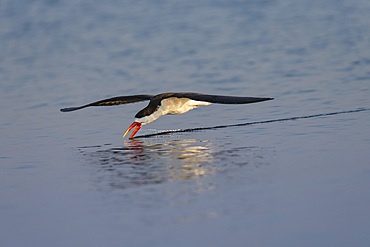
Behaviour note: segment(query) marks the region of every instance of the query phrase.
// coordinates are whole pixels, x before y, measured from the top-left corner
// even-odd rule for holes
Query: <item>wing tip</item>
[[[256,100],[253,102],[257,102],[264,101],[272,100],[275,98],[269,97],[264,97],[262,98],[253,98]]]
[[[82,108],[78,107],[70,107],[68,108],[63,108],[59,110],[62,112],[67,112],[74,111]]]

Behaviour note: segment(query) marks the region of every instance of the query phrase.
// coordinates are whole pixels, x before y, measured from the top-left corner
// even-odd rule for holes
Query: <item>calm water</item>
[[[370,152],[370,2],[366,0],[352,1],[285,0],[245,1],[106,1],[102,2],[74,1],[4,1],[0,5],[0,102],[1,106],[0,131],[0,246],[138,246],[368,246],[370,239]],[[170,91],[188,91],[229,95],[274,97],[276,100],[249,105],[214,105],[202,107],[182,115],[165,116],[142,128],[138,135],[148,135],[159,132],[197,128],[207,128],[196,131],[177,132],[133,140],[122,139],[122,134],[131,123],[136,112],[147,104],[141,103],[115,107],[97,107],[69,113],[58,112],[60,108],[83,104],[113,96],[135,94],[153,94]],[[221,125],[226,128],[211,128]]]

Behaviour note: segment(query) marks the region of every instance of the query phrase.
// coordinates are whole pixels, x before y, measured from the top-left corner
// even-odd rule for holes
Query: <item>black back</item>
[[[249,97],[226,96],[216,95],[210,95],[198,93],[184,92],[178,93],[164,93],[156,95],[151,99],[147,107],[138,112],[135,116],[135,118],[139,118],[147,116],[151,114],[160,106],[163,99],[167,99],[172,97],[181,98],[187,98],[193,100],[207,102],[211,103],[226,104],[246,104],[259,102],[268,100],[272,100],[273,98]]]

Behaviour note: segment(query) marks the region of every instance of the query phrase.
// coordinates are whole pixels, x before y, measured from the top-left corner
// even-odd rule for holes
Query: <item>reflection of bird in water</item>
[[[111,188],[119,188],[119,189],[167,182],[201,178],[206,176],[216,171],[217,167],[213,162],[213,154],[214,152],[212,142],[207,140],[186,139],[182,140],[152,142],[137,140],[130,140],[119,147],[95,146],[80,147],[79,149],[85,158],[93,164],[92,168],[96,173],[94,176],[99,183],[103,186],[107,185]],[[209,186],[205,185],[207,188],[197,188],[197,190],[206,190]]]
[[[211,171],[211,169],[206,167],[213,159],[210,141],[191,139],[184,139],[186,140],[167,141],[163,143],[152,143],[135,140],[124,143],[126,149],[130,150],[130,153],[125,152],[127,160],[126,159],[125,164],[147,166],[149,163],[152,167],[155,160],[159,161],[161,169],[166,168],[165,173],[170,177],[167,179],[178,179],[182,180],[199,177],[205,175]],[[120,149],[115,149],[116,151]]]
[[[210,140],[188,139],[169,140],[159,138],[148,141],[138,140],[130,140],[117,147],[113,147],[109,144],[94,146],[79,147],[79,151],[83,156],[91,165],[88,166],[94,179],[100,188],[115,189],[123,189],[146,185],[151,185],[175,181],[181,181],[190,179],[194,179],[196,186],[196,192],[211,190],[214,184],[200,179],[213,174],[227,172],[230,168],[234,170],[237,167],[246,167],[242,169],[254,170],[273,163],[275,159],[274,149],[256,146],[220,145],[216,142]]]
[[[226,104],[247,104],[274,99],[272,98],[240,97],[230,96],[211,95],[187,92],[185,93],[164,93],[156,95],[143,95],[121,96],[102,100],[78,107],[73,107],[61,109],[62,112],[67,112],[77,110],[91,106],[107,106],[125,104],[149,100],[149,104],[135,115],[135,120],[127,130],[123,136],[124,137],[131,129],[135,128],[130,137],[131,140],[141,127],[141,125],[147,124],[159,118],[160,116],[168,114],[181,114],[203,105],[209,105],[213,103]]]

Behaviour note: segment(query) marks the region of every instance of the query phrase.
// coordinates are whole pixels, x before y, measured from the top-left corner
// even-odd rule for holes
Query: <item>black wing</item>
[[[64,112],[68,112],[77,110],[85,108],[91,106],[108,106],[125,104],[138,102],[143,101],[151,100],[153,96],[154,95],[134,95],[130,96],[120,96],[102,100],[85,105],[77,107],[72,107],[60,109],[60,111]]]
[[[163,95],[163,98],[177,97],[180,98],[188,98],[194,100],[208,102],[212,103],[227,104],[245,104],[252,103],[269,100],[272,100],[273,98],[250,97],[243,97],[229,96],[215,95],[211,95],[196,93],[169,93]]]

